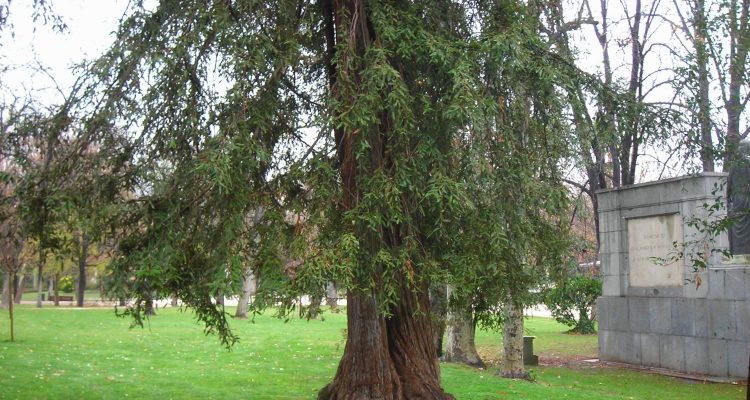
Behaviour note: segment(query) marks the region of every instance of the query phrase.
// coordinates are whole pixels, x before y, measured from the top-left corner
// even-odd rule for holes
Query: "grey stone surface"
[[[686,275],[686,281],[690,280],[691,282],[684,285],[683,288],[683,296],[689,298],[707,298],[709,290],[709,275],[706,271],[695,273],[691,272]]]
[[[648,298],[629,298],[628,312],[629,326],[629,330],[632,332],[636,332],[641,333],[650,332],[650,302]]]
[[[728,363],[727,356],[728,344],[726,340],[718,339],[709,339],[709,361],[708,359],[709,367],[708,374],[716,376],[728,376]]]
[[[748,362],[750,355],[749,343],[746,341],[728,341],[727,345],[728,371],[728,376],[743,378],[743,379],[748,378]]]
[[[691,254],[705,251],[702,233],[684,224],[686,219],[705,215],[703,204],[712,204],[716,195],[711,192],[724,175],[716,173],[699,175],[637,185],[599,192],[602,246],[601,251],[602,270],[604,278],[604,296],[599,301],[600,337],[599,343],[601,359],[721,376],[746,377],[750,339],[750,270],[727,265],[720,261],[720,255],[712,255],[708,270],[696,272],[702,284],[682,284],[673,286],[635,287],[630,285],[630,260],[627,227],[630,219],[678,213],[683,224],[682,239],[695,241],[686,250]],[[696,279],[689,255],[681,263],[681,279]],[[726,248],[728,244],[724,234],[707,243],[714,248]]]
[[[748,299],[747,287],[746,284],[748,277],[747,269],[738,269],[736,270],[727,270],[725,277],[725,298],[733,300],[744,300]]]
[[[743,340],[748,341],[750,338],[750,301],[739,301],[735,302],[736,328],[736,338],[739,340]]]
[[[683,336],[677,336],[671,335],[661,337],[660,355],[661,365],[666,368],[685,371],[685,341]]]
[[[672,312],[671,307],[672,303],[672,299],[666,299],[654,298],[649,301],[650,314],[649,315],[650,322],[649,324],[651,332],[655,333],[666,334],[670,333],[671,327]]]
[[[709,367],[708,357],[709,351],[709,346],[707,338],[686,337],[684,340],[685,364],[685,369],[687,372],[704,373],[708,373]]]
[[[708,284],[709,288],[707,297],[710,299],[724,299],[724,286],[726,271],[724,270],[709,270],[708,277],[709,281]]]
[[[709,336],[714,339],[730,339],[734,337],[736,333],[736,323],[733,302],[722,300],[709,300]]]
[[[640,339],[641,353],[641,360],[643,365],[657,367],[661,366],[660,361],[660,335],[656,334],[650,334],[646,333],[639,335]]]
[[[678,298],[672,299],[671,328],[670,333],[683,336],[690,336],[694,335],[694,326],[693,321],[695,317],[695,303],[692,299]]]
[[[620,296],[622,293],[621,286],[622,276],[618,275],[604,275],[604,280],[603,284],[602,291],[603,296]]]

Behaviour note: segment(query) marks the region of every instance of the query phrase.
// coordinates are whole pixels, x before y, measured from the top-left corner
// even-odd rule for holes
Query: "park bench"
[[[61,301],[74,301],[74,296],[72,295],[60,295],[58,300]],[[55,295],[50,295],[49,297],[49,301],[55,301]]]

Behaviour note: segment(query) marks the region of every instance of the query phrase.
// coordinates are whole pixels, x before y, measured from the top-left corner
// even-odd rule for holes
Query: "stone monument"
[[[612,361],[727,378],[746,378],[748,374],[748,360],[750,348],[750,269],[745,265],[723,263],[721,253],[712,251],[729,249],[729,237],[725,234],[711,240],[690,221],[707,217],[707,208],[725,195],[719,189],[726,185],[727,175],[718,173],[703,174],[635,185],[598,192],[601,247],[600,254],[603,281],[603,295],[598,301],[600,360]],[[695,271],[692,260],[700,259],[709,267]],[[744,178],[750,176],[745,169]]]

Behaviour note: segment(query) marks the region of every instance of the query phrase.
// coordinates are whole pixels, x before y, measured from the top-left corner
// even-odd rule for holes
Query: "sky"
[[[55,88],[58,84],[64,92],[74,83],[74,75],[71,69],[76,63],[94,58],[103,52],[114,39],[114,32],[121,17],[129,2],[125,0],[74,0],[52,1],[53,10],[62,17],[68,28],[64,33],[55,32],[51,26],[33,22],[31,0],[16,0],[11,3],[10,25],[0,35],[0,56],[3,64],[11,66],[10,70],[0,76],[3,81],[3,98],[12,93],[19,95],[30,92],[41,91],[40,101],[54,103],[60,101],[61,95]],[[45,67],[54,80],[44,73],[39,71],[39,64]]]
[[[62,17],[68,28],[64,33],[55,32],[50,26],[32,21],[32,0],[16,0],[11,3],[10,24],[0,34],[0,65],[11,66],[10,70],[0,74],[0,104],[12,101],[13,96],[22,96],[27,93],[34,93],[38,102],[50,104],[61,102],[64,93],[68,92],[74,81],[73,66],[83,60],[90,60],[104,52],[113,39],[120,18],[129,5],[130,0],[51,0],[54,12]],[[629,69],[616,66],[626,65],[629,58],[629,47],[617,45],[626,43],[628,35],[626,19],[622,18],[622,7],[629,5],[628,1],[604,0],[609,3],[611,24],[610,51],[616,77],[626,80]],[[601,73],[601,50],[591,25],[584,25],[572,34],[575,47],[580,51],[579,67],[590,73]],[[650,180],[658,178],[659,163],[649,166],[651,160],[664,157],[648,155],[641,160],[645,174],[643,179]],[[564,1],[567,6],[566,22],[577,18],[578,8],[579,0]],[[663,101],[670,98],[669,87],[663,87],[646,101]],[[671,26],[662,25],[657,35],[657,40],[669,40]],[[591,4],[594,18],[599,19],[599,1],[593,0]],[[663,61],[651,60],[647,68],[657,69],[665,66]],[[669,14],[670,2],[665,2],[662,10]],[[39,65],[44,66],[49,74],[39,71]]]

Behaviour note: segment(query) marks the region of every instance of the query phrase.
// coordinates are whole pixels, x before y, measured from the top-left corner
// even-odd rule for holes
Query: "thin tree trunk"
[[[447,339],[446,348],[444,356],[445,361],[462,363],[476,367],[484,368],[485,364],[481,359],[476,350],[475,341],[475,336],[476,324],[469,312],[463,311],[449,310],[447,318]]]
[[[155,316],[156,314],[155,310],[153,297],[149,297],[145,302],[145,307],[144,314],[148,316]]]
[[[9,302],[9,309],[10,341],[13,342],[15,341],[14,322],[14,306],[13,302]],[[11,283],[10,288],[10,293],[11,297],[14,293],[13,292],[13,286]],[[11,273],[11,277],[14,279],[15,278],[15,274]]]
[[[8,309],[11,297],[11,275],[9,270],[5,270],[3,276],[3,281],[2,298],[0,301],[0,309]]]
[[[338,289],[333,282],[329,282],[326,287],[326,303],[329,307],[331,312],[338,313]]]
[[[179,303],[178,302],[178,297],[176,296],[172,296],[170,304],[171,307],[178,307]]]
[[[59,290],[60,272],[56,273],[54,278],[55,282],[54,287],[54,306],[57,307],[59,306],[59,296],[60,298]]]
[[[503,349],[501,371],[500,375],[507,378],[522,379],[528,379],[529,375],[525,370],[523,362],[523,314],[521,308],[510,303],[506,308],[506,318],[503,328]]]
[[[79,250],[78,265],[78,280],[76,302],[77,300],[77,307],[83,307],[84,301],[84,297],[86,286],[86,264],[89,246],[89,240],[88,236],[85,232],[81,232],[81,242]]]
[[[37,293],[36,308],[42,308],[42,285],[43,273],[46,259],[45,254],[44,248],[42,244],[45,240],[41,240],[38,248],[39,254],[38,267],[36,280],[37,286]]]
[[[436,353],[439,358],[443,355],[443,339],[446,329],[448,295],[447,290],[447,285],[443,283],[433,284],[430,289],[430,309],[432,316],[433,342],[436,349]]]
[[[248,316],[250,298],[255,294],[256,286],[254,275],[249,267],[245,272],[242,289],[235,315],[235,318],[242,319],[246,319]]]
[[[711,106],[711,101],[709,95],[709,85],[707,39],[708,34],[706,20],[705,0],[696,0],[693,12],[695,36],[693,42],[696,53],[696,61],[698,85],[697,101],[698,103],[698,118],[700,133],[700,153],[704,172],[711,172],[715,170],[714,161],[714,156],[712,139]]]
[[[14,300],[15,304],[20,304],[23,294],[25,290],[25,276],[24,274],[14,277],[15,288],[13,290],[14,295],[15,299]],[[17,278],[17,283],[16,281]]]

